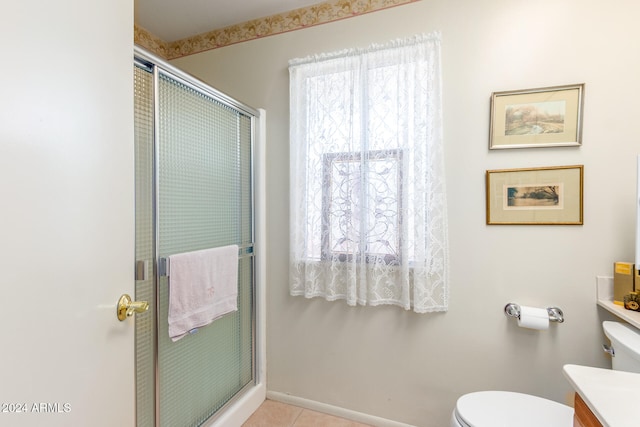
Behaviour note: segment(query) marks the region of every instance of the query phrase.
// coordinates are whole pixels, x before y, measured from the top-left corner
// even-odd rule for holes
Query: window
[[[349,305],[395,304],[417,312],[444,311],[448,305],[448,252],[440,96],[440,34],[431,34],[393,42],[386,45],[322,55],[290,61],[291,226],[290,289],[292,295],[320,296],[330,300],[345,299]]]

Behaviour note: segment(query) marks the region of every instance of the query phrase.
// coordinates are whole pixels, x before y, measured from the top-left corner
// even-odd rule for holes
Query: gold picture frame
[[[494,225],[583,225],[583,165],[544,167],[513,169],[491,170],[486,170],[486,224]]]
[[[580,146],[582,142],[582,121],[584,98],[584,84],[569,85],[513,91],[494,92],[491,97],[491,107],[489,148],[493,150],[500,149],[575,146]]]

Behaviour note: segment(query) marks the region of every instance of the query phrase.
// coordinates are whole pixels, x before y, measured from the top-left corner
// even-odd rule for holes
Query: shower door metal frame
[[[264,219],[256,217],[258,213],[264,212],[264,194],[256,195],[256,157],[260,157],[259,163],[264,163],[264,152],[260,153],[255,139],[264,139],[264,110],[257,110],[232,98],[190,75],[172,66],[162,59],[134,45],[134,62],[150,71],[153,75],[153,184],[152,220],[154,229],[153,242],[154,302],[156,310],[155,315],[154,347],[155,423],[156,427],[160,427],[160,394],[158,364],[159,347],[158,342],[158,324],[160,316],[159,287],[160,274],[158,253],[159,213],[159,152],[158,148],[159,144],[159,85],[160,75],[166,76],[231,108],[243,113],[251,118],[251,147],[250,172],[252,224],[251,229],[251,245],[240,246],[239,258],[252,257],[253,261],[251,324],[252,344],[252,381],[240,389],[236,394],[208,419],[201,424],[208,426],[216,426],[219,418],[235,404],[242,400],[253,402],[253,406],[265,399],[266,394],[265,361],[266,354],[264,336],[265,330],[264,295],[257,284],[263,280],[265,267],[261,251],[257,249],[261,242],[256,240],[257,235],[264,236]],[[253,396],[246,397],[250,389],[254,389]],[[264,169],[261,164],[259,175],[264,175]],[[225,425],[223,420],[220,425]]]

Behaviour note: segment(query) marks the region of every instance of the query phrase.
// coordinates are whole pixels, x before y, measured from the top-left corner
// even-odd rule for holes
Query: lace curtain
[[[385,45],[290,60],[290,217],[291,221],[290,294],[308,297],[323,297],[329,300],[344,299],[350,305],[369,305],[392,304],[420,313],[446,310],[448,306],[448,250],[441,107],[440,35],[436,33],[393,42]]]

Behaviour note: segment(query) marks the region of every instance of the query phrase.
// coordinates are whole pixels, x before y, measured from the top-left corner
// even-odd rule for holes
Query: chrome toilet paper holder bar
[[[549,315],[549,320],[553,322],[562,323],[564,322],[564,317],[563,312],[560,308],[556,307],[547,307],[546,309]],[[519,305],[514,303],[508,303],[504,309],[506,315],[511,317],[520,318],[521,309]]]

